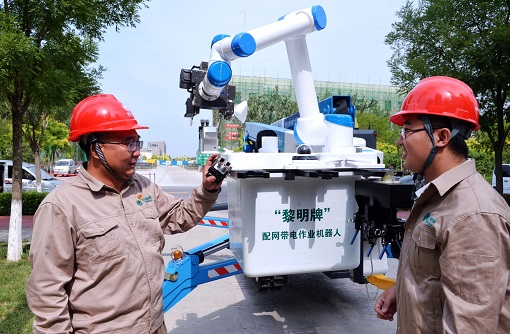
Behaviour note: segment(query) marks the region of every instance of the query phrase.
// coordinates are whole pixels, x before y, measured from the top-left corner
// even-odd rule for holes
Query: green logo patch
[[[150,195],[146,197],[143,197],[142,194],[138,194],[137,197],[137,202],[136,200],[137,205],[142,206],[144,202],[145,203],[152,202],[152,197]]]
[[[423,220],[427,226],[432,227],[436,221],[437,220],[432,217],[431,216],[430,212],[429,212],[424,215]]]

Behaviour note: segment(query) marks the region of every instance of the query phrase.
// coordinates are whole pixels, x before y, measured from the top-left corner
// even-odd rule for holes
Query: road
[[[373,309],[374,300],[382,291],[371,285],[361,285],[346,279],[331,279],[321,273],[290,275],[288,281],[281,290],[260,292],[252,279],[240,274],[199,286],[165,314],[165,319],[169,332],[173,334],[206,333],[238,333],[291,334],[394,333],[396,329],[396,321],[391,322],[378,320]],[[150,175],[166,191],[184,199],[192,191],[193,187],[200,183],[201,177],[198,172],[169,167],[161,169]],[[180,246],[185,250],[192,248],[224,234],[229,230],[211,227],[198,226],[183,234],[166,236],[166,245],[163,251],[164,263],[169,263],[171,249]],[[226,249],[207,257],[205,263],[231,257],[232,253]],[[395,278],[397,261],[390,260],[390,269],[387,275]],[[228,187],[224,187],[217,203],[226,203]],[[218,217],[227,217],[227,210],[211,212],[207,215]]]

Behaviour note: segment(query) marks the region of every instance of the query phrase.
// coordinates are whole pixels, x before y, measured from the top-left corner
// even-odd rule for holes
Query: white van
[[[510,194],[510,164],[503,164],[502,167],[503,188],[503,193],[506,194]],[[495,173],[493,170],[492,183],[492,185],[495,189],[496,185],[496,180]]]
[[[59,175],[63,176],[67,176],[71,174],[76,174],[77,172],[77,167],[78,167],[75,163],[73,159],[61,159],[55,162],[53,173],[55,177]]]
[[[12,172],[13,166],[11,160],[0,160],[0,192],[12,192]],[[36,165],[24,162],[23,161],[22,166],[23,179],[22,180],[22,191],[37,191],[36,180]],[[53,177],[43,170],[41,168],[41,186],[43,192],[49,192],[64,182]]]

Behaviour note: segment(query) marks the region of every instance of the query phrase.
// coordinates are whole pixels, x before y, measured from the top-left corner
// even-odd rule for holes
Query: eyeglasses
[[[143,145],[143,141],[134,141],[132,142],[99,142],[97,143],[106,144],[113,144],[126,146],[129,152],[132,153],[140,149]]]
[[[426,129],[427,128],[413,129],[401,128],[400,135],[402,138],[403,139],[407,139],[405,138],[410,134],[418,132],[425,131]]]

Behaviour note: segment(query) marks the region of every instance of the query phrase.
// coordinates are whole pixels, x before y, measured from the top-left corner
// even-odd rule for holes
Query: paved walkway
[[[33,216],[22,216],[22,239],[30,241],[32,236]],[[10,216],[0,216],[0,242],[8,242],[9,227],[10,221]]]

